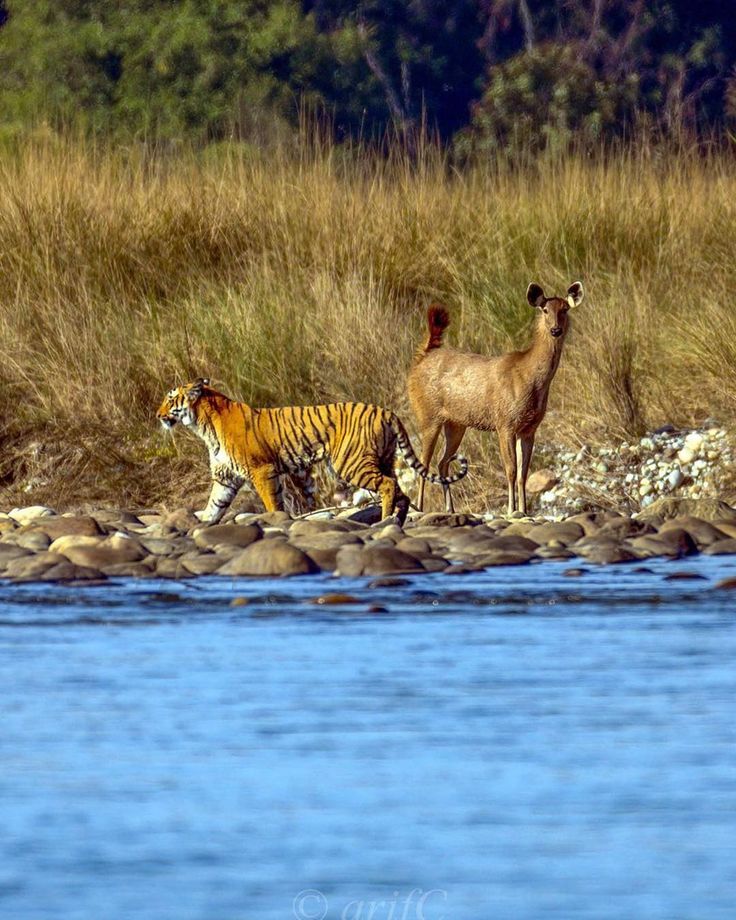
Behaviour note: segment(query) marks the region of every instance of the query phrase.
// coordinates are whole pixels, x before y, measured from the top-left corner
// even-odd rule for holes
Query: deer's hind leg
[[[422,446],[420,457],[421,461],[426,468],[429,468],[435,449],[442,426],[442,422],[433,420],[426,426],[421,429],[420,434]],[[417,509],[423,512],[425,485],[426,487],[426,481],[424,477],[420,475],[417,497]]]
[[[466,427],[450,421],[444,424],[445,447],[443,455],[439,463],[439,473],[445,479],[449,473],[449,465],[451,460],[455,456],[466,431]],[[451,494],[449,485],[443,484],[443,488],[445,501],[445,508],[448,513],[454,513],[454,505]]]

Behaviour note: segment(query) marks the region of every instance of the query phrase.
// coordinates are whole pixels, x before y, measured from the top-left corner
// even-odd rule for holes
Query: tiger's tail
[[[466,476],[468,472],[468,462],[464,456],[457,455],[450,459],[460,464],[460,470],[452,476],[446,478],[435,474],[430,473],[429,469],[423,464],[415,452],[408,434],[400,418],[391,412],[389,418],[392,429],[396,435],[399,448],[408,466],[429,482],[436,484],[449,485],[458,481]]]

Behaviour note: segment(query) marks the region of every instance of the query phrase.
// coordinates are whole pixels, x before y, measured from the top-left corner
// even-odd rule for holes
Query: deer
[[[531,345],[525,350],[490,356],[462,351],[443,344],[443,335],[450,322],[448,310],[439,304],[430,305],[427,312],[428,337],[417,351],[407,380],[408,396],[418,423],[422,446],[420,454],[423,464],[428,467],[432,459],[440,432],[444,433],[445,449],[439,464],[440,474],[446,478],[450,461],[458,449],[467,429],[497,432],[508,488],[508,515],[518,510],[527,514],[526,485],[537,428],[545,417],[550,387],[558,367],[569,328],[568,311],[580,304],[584,296],[583,284],[578,281],[569,286],[566,297],[547,297],[539,284],[530,283],[526,295],[528,304],[537,311]],[[443,486],[446,512],[455,512],[449,485]],[[416,505],[421,512],[424,502],[424,481],[420,481]]]

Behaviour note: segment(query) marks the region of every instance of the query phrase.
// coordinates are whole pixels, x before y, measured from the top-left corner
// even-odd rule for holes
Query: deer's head
[[[568,289],[566,298],[554,297],[546,297],[541,286],[535,283],[530,284],[527,291],[527,299],[529,304],[540,311],[542,324],[553,338],[563,338],[568,329],[568,311],[580,304],[584,296],[584,290],[581,282],[574,282]]]

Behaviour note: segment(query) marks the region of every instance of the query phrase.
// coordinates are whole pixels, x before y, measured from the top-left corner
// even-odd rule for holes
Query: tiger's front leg
[[[230,506],[244,480],[231,474],[227,471],[213,471],[213,481],[210,494],[206,508],[199,512],[195,512],[195,516],[205,523],[217,523],[222,517]]]

